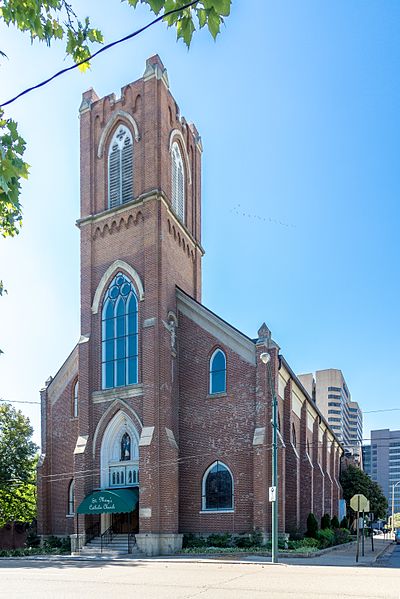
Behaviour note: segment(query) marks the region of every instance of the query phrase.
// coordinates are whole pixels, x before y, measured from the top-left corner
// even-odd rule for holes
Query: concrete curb
[[[271,552],[255,553],[250,552],[226,553],[182,554],[177,554],[169,556],[141,557],[119,557],[113,558],[109,556],[82,556],[75,554],[57,554],[5,557],[0,557],[0,561],[13,561],[17,560],[36,561],[44,561],[57,562],[62,560],[82,562],[83,561],[93,562],[97,561],[102,562],[134,562],[168,561],[178,563],[187,562],[194,563],[215,563],[222,559],[223,563],[250,563],[265,564],[270,562],[251,561],[247,559],[241,562],[240,558],[261,557],[271,557]],[[352,542],[339,545],[314,552],[300,553],[280,551],[277,556],[280,558],[313,558],[356,544],[353,540]]]

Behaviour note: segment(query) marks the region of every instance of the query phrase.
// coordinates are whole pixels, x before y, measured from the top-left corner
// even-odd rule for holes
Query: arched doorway
[[[139,434],[129,415],[121,409],[109,423],[102,438],[100,458],[101,472],[101,489],[117,490],[118,489],[139,487]],[[107,514],[101,514],[101,528],[102,532],[112,527],[114,533],[138,532],[138,503],[131,513]]]

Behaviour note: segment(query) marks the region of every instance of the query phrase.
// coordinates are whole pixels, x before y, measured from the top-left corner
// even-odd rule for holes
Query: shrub
[[[313,513],[310,513],[307,518],[307,527],[306,536],[312,538],[316,538],[318,530],[318,523]]]
[[[308,547],[313,547],[317,548],[319,547],[319,543],[317,539],[313,538],[304,538],[301,542],[303,546]]]
[[[290,540],[294,541],[297,540],[302,540],[304,536],[300,531],[296,530],[295,532],[291,532],[290,535]]]
[[[345,516],[344,516],[341,521],[340,524],[340,528],[350,529],[349,528],[349,522],[347,517]]]
[[[317,540],[319,541],[319,545],[321,549],[323,549],[331,546],[334,544],[335,536],[334,532],[330,529],[322,529],[317,532]]]
[[[331,521],[331,527],[334,529],[339,529],[340,527],[339,521],[337,516],[335,515],[334,515]]]
[[[52,535],[47,538],[44,541],[43,545],[45,549],[52,549],[61,548],[62,544],[62,542],[61,538]]]
[[[207,545],[206,539],[200,536],[195,535],[192,533],[188,533],[183,535],[183,548],[197,548],[206,547]]]
[[[348,529],[343,528],[339,528],[334,531],[334,544],[337,545],[349,542],[350,540],[350,533]]]
[[[302,538],[304,539],[294,540],[293,539],[288,541],[288,549],[291,550],[307,552],[308,550],[313,548],[318,549],[319,547],[319,543],[316,539],[312,538]]]
[[[43,547],[44,553],[67,553],[71,551],[71,546],[70,537],[57,537],[53,535],[44,540]]]
[[[219,547],[224,548],[232,546],[232,538],[230,534],[229,533],[226,533],[222,534],[212,534],[208,536],[207,541],[207,546],[210,547]]]
[[[261,547],[263,546],[263,536],[260,530],[255,530],[251,533],[250,537],[252,542],[252,546],[256,546]]]
[[[35,531],[29,531],[26,538],[26,543],[25,543],[27,547],[39,547],[40,545],[40,538],[36,533]]]
[[[330,515],[326,513],[326,514],[323,515],[321,519],[321,529],[323,530],[332,528],[331,527],[331,520]]]
[[[239,535],[234,537],[233,541],[235,546],[239,548],[249,548],[254,546],[254,544],[252,538],[248,535]]]

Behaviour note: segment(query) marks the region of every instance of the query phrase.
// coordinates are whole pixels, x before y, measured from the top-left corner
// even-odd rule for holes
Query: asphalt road
[[[387,551],[378,561],[378,567],[399,568],[399,580],[400,578],[400,544],[396,544],[393,549],[393,551]],[[399,598],[400,596],[400,589],[399,591]]]
[[[19,560],[7,561],[0,560],[0,598],[5,599],[16,599],[29,597],[29,599],[120,599],[124,597],[143,599],[244,599],[355,599],[400,599],[400,572],[395,568],[390,568],[303,566],[262,564],[210,562],[197,563],[162,561],[125,562],[115,563],[110,562],[36,561]]]

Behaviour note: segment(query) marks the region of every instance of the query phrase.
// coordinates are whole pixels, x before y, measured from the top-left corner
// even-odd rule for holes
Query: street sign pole
[[[365,525],[365,513],[366,512],[362,511],[362,556],[364,557],[365,554],[364,553],[365,535],[365,529],[364,531]]]
[[[357,521],[356,519],[357,525],[357,534],[356,551],[356,562],[360,561],[359,560],[359,512],[357,509]]]
[[[364,513],[363,514],[363,525],[364,523],[364,517],[365,511],[370,512],[370,503],[368,499],[364,495],[360,494],[356,494],[351,498],[350,502],[350,506],[353,511],[357,513],[357,519],[356,523],[357,527],[357,533],[356,556],[356,562],[358,562],[359,558],[360,527],[360,512]],[[364,524],[361,531],[363,536],[362,541],[362,554],[364,557]]]

